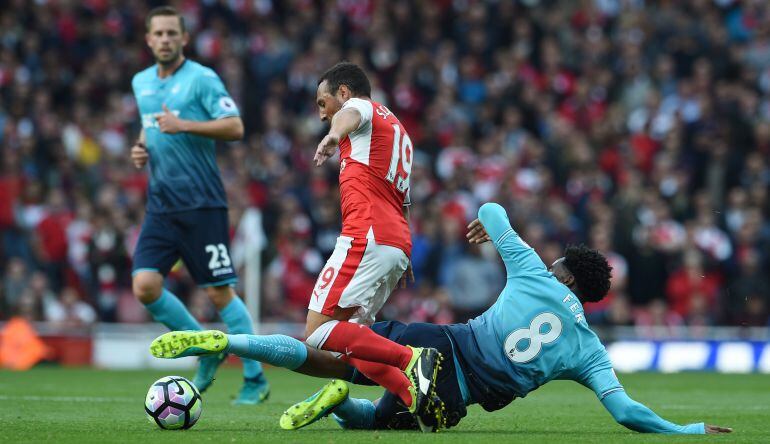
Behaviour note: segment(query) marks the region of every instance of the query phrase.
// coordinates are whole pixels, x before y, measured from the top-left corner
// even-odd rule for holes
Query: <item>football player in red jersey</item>
[[[321,120],[330,123],[330,129],[318,146],[314,157],[315,165],[320,166],[340,149],[340,188],[342,219],[342,230],[334,251],[321,272],[310,299],[306,328],[306,342],[314,348],[335,352],[365,375],[399,397],[409,411],[418,414],[433,410],[435,380],[441,355],[433,348],[416,348],[400,345],[374,333],[369,327],[392,291],[402,278],[411,277],[410,261],[411,237],[408,223],[409,183],[413,153],[412,143],[404,127],[389,109],[371,99],[371,87],[365,72],[355,64],[342,61],[320,76],[316,100]]]

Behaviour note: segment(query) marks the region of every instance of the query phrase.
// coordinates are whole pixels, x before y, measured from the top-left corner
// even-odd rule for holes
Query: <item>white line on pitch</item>
[[[33,401],[73,402],[132,402],[137,401],[133,398],[123,397],[92,397],[70,396],[16,396],[0,395],[0,400],[10,400]]]

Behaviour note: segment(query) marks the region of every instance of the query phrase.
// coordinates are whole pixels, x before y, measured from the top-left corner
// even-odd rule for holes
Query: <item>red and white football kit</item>
[[[361,114],[360,126],[340,141],[340,189],[342,213],[342,229],[334,251],[321,272],[310,299],[308,309],[331,316],[336,308],[360,307],[350,321],[370,325],[408,266],[411,249],[411,233],[401,207],[409,204],[409,181],[413,152],[412,142],[400,122],[387,107],[372,101],[352,97],[344,103],[342,109],[354,108]]]

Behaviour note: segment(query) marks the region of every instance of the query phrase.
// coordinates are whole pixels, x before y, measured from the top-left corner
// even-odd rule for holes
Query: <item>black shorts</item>
[[[227,285],[236,283],[237,279],[229,252],[229,228],[227,208],[207,208],[166,214],[146,213],[134,254],[132,271],[134,275],[140,271],[154,271],[166,276],[177,260],[181,258],[196,284],[202,287]]]
[[[442,327],[438,325],[425,323],[416,323],[408,325],[395,321],[373,323],[372,329],[378,334],[402,345],[409,345],[417,347],[431,347],[437,349],[443,356],[442,368],[438,373],[436,390],[446,407],[447,427],[455,426],[467,412],[457,380],[453,349],[449,338]],[[398,397],[386,391],[377,405],[375,419],[375,429],[419,429],[414,417],[401,403]],[[354,384],[365,385],[378,385],[357,371],[353,370],[348,380]]]

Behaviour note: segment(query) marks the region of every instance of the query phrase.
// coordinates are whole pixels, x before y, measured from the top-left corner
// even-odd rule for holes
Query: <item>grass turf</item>
[[[229,402],[239,388],[240,372],[234,368],[221,369],[215,385],[204,395],[203,414],[198,424],[188,431],[162,431],[145,419],[142,402],[147,389],[154,380],[165,375],[164,371],[113,371],[44,367],[21,373],[0,371],[0,442],[100,443],[115,442],[187,443],[212,442],[350,443],[375,442],[379,443],[432,442],[461,443],[485,441],[526,443],[555,442],[659,442],[672,440],[703,443],[704,436],[672,437],[636,434],[616,424],[590,391],[572,382],[553,382],[498,412],[488,413],[477,406],[470,407],[468,416],[455,428],[435,435],[421,435],[417,432],[377,431],[342,431],[332,419],[324,419],[299,431],[287,432],[278,428],[278,419],[283,409],[315,392],[325,381],[275,369],[266,372],[272,387],[271,398],[264,405],[232,407]],[[702,421],[735,428],[734,434],[708,437],[713,442],[770,442],[770,378],[765,375],[723,375],[700,373],[673,374],[622,374],[621,379],[632,398],[644,403],[668,420],[681,423]],[[367,387],[352,387],[351,396],[376,398],[381,390]]]

